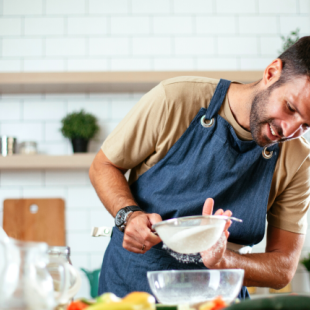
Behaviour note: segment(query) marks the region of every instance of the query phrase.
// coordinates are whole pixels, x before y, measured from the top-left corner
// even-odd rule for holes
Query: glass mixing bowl
[[[158,302],[169,305],[187,304],[192,305],[199,303],[206,302],[211,300],[220,295],[224,301],[228,304],[232,302],[238,295],[241,289],[243,281],[244,273],[244,269],[227,269],[225,270],[181,270],[159,271],[153,271],[147,272],[147,276],[150,287]]]
[[[231,217],[216,215],[204,215],[202,216],[195,216],[181,217],[167,220],[154,224],[152,227],[157,233],[168,248],[178,253],[187,254],[197,253],[208,249],[214,245],[218,241],[222,234],[227,220],[234,220],[242,223],[242,220]]]

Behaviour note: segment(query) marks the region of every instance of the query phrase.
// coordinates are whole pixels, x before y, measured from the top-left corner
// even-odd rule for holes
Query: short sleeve
[[[293,178],[285,189],[275,200],[267,214],[268,223],[273,226],[278,228],[296,233],[306,234],[307,228],[307,211],[309,207],[310,185],[310,159],[308,155],[302,163]]]
[[[104,142],[101,148],[102,150],[110,161],[117,166],[126,169],[130,169],[142,162],[154,152],[156,148],[156,144],[166,118],[165,93],[163,86],[159,84],[141,98],[140,100],[117,126],[107,138]]]

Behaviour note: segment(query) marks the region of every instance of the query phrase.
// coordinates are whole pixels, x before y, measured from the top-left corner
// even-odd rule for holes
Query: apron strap
[[[224,79],[220,79],[220,80],[216,88],[215,92],[207,109],[205,116],[206,119],[210,119],[215,116],[218,112],[224,100],[228,89],[231,83],[232,82]]]

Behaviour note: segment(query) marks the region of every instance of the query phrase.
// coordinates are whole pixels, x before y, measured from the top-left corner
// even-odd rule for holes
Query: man
[[[98,153],[90,169],[90,179],[103,204],[116,220],[111,241],[105,253],[100,280],[99,293],[110,291],[121,297],[132,291],[139,290],[150,292],[145,273],[150,270],[183,269],[222,269],[241,268],[245,270],[244,285],[280,288],[288,284],[296,271],[307,228],[306,213],[309,206],[310,170],[309,144],[301,137],[310,127],[310,37],[303,37],[266,68],[260,81],[245,85],[224,80],[219,81],[202,77],[179,77],[162,82],[143,97],[107,139]],[[214,208],[217,214],[231,215],[243,219],[243,223],[227,224],[224,233],[225,238],[211,249],[201,253],[203,263],[182,264],[163,250],[160,238],[151,231],[152,224],[169,218],[212,213]],[[268,222],[266,252],[257,254],[244,254],[243,248],[259,243],[264,237],[266,214]],[[131,168],[129,185],[123,174]],[[243,298],[248,295],[244,287],[239,297]]]

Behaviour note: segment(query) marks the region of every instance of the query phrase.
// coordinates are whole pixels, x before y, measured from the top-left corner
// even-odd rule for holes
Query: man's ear
[[[280,77],[282,72],[283,66],[283,62],[281,59],[277,58],[278,59],[273,60],[266,68],[263,75],[263,84],[267,87],[268,87],[278,80]]]

